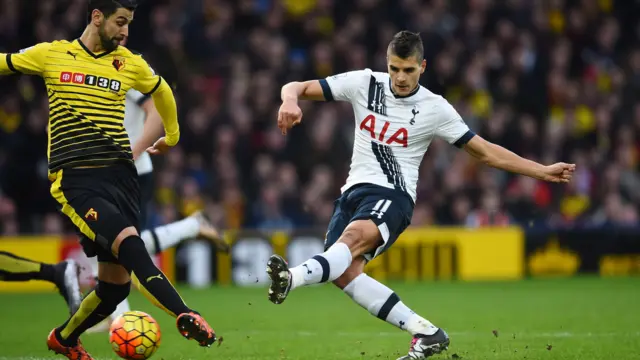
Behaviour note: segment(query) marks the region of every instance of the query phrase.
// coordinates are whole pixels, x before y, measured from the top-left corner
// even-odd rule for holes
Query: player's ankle
[[[292,290],[296,288],[305,284],[305,280],[304,275],[307,270],[303,267],[302,266],[299,266],[289,269],[289,271],[291,278],[291,285],[290,290]]]
[[[74,339],[70,338],[64,339],[61,334],[61,330],[60,328],[56,328],[54,332],[54,335],[56,339],[62,346],[69,347],[75,347],[78,343],[78,339]]]

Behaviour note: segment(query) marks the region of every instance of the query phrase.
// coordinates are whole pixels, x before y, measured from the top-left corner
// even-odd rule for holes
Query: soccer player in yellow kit
[[[78,339],[82,333],[112,313],[117,305],[129,295],[132,271],[140,281],[140,290],[158,306],[177,319],[177,327],[184,337],[195,340],[202,346],[210,346],[216,339],[214,331],[198,313],[187,306],[163,273],[155,266],[139,235],[140,191],[128,136],[124,126],[125,94],[132,88],[151,96],[162,118],[166,134],[147,150],[153,154],[164,153],[177,143],[180,135],[175,100],[168,84],[150,68],[144,59],[118,44],[127,36],[136,5],[134,0],[89,0],[88,26],[79,39],[38,44],[14,54],[0,54],[0,75],[16,73],[42,76],[46,84],[50,106],[48,152],[51,194],[59,204],[61,212],[70,219],[87,240],[81,244],[89,257],[97,256],[99,263],[98,285],[83,301],[80,307],[65,323],[50,332],[47,342],[50,349],[73,360],[92,360]]]

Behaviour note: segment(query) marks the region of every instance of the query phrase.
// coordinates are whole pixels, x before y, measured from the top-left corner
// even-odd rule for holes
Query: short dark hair
[[[105,18],[107,18],[114,14],[118,9],[123,8],[133,11],[137,8],[138,5],[136,0],[89,0],[87,12],[87,20],[90,24],[93,10],[99,10],[104,14]]]
[[[396,33],[388,46],[393,54],[403,59],[406,59],[412,56],[416,56],[418,60],[422,60],[424,55],[424,49],[422,40],[419,33],[415,33],[405,30]]]

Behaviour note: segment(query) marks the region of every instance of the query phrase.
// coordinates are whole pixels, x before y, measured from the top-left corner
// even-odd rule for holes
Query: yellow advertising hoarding
[[[456,279],[465,281],[478,280],[513,280],[522,278],[524,274],[524,233],[518,228],[488,228],[476,229],[454,228],[430,228],[428,229],[411,229],[405,232],[386,253],[369,264],[367,271],[370,275],[381,280],[389,279],[412,280]]]

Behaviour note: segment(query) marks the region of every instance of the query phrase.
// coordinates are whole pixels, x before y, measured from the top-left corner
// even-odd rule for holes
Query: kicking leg
[[[355,259],[350,267],[342,276],[335,280],[334,284],[340,288],[358,304],[369,311],[372,315],[390,324],[408,332],[413,336],[411,347],[408,355],[400,358],[399,360],[420,359],[439,353],[447,348],[450,342],[447,333],[435,326],[429,321],[417,314],[403,303],[394,291],[363,273],[366,260],[363,256]]]
[[[143,231],[140,236],[144,242],[146,248],[149,254],[156,254],[175,246],[183,241],[195,238],[203,238],[212,242],[219,250],[227,252],[230,248],[221,238],[219,233],[200,211],[182,220],[148,230]],[[92,333],[108,331],[112,321],[119,316],[131,310],[128,299],[125,299],[118,305],[113,313],[106,320],[86,331]],[[158,302],[152,297],[148,297],[153,303]],[[143,292],[147,297],[149,292]],[[134,281],[139,289],[140,286]]]
[[[5,281],[20,281],[39,280],[51,282],[57,286],[58,290],[65,300],[69,308],[70,313],[74,313],[79,308],[82,298],[78,278],[78,267],[74,260],[70,259],[56,264],[49,264],[33,261],[4,251],[0,251],[0,280]]]
[[[370,220],[356,220],[348,225],[336,243],[328,248],[324,253],[315,256],[300,265],[290,269],[282,257],[274,255],[269,259],[267,271],[272,280],[272,284],[269,290],[269,299],[276,304],[282,303],[290,291],[301,286],[333,281],[342,275],[350,266],[353,258],[357,258],[369,250],[375,248],[380,240],[380,234],[375,224]]]
[[[183,336],[189,339],[194,339],[202,346],[210,346],[216,339],[215,333],[198,313],[188,308],[180,296],[161,270],[156,267],[146,249],[143,240],[138,236],[135,227],[127,227],[116,238],[111,248],[121,264],[127,269],[135,274],[139,281],[138,286],[140,291],[157,306],[172,316],[177,318],[177,323],[179,330]]]
[[[99,263],[98,284],[94,290],[88,294],[82,302],[80,308],[61,326],[52,330],[47,341],[49,349],[70,359],[91,359],[79,340],[80,335],[85,331],[98,323],[111,314],[119,303],[128,296],[130,289],[130,276],[128,271],[122,266],[112,263]]]
[[[371,260],[389,248],[409,224],[413,211],[413,202],[405,193],[372,185],[366,185],[345,192],[337,202],[325,243],[326,252],[315,256],[298,266],[290,269],[281,257],[275,255],[270,258],[267,270],[272,280],[268,295],[271,301],[278,304],[284,301],[291,290],[301,286],[329,281],[333,281],[359,304],[377,317],[411,333],[413,337],[412,345],[408,355],[400,359],[422,359],[446,349],[449,344],[449,339],[446,333],[415,313],[400,301],[399,297],[389,288],[365,275],[363,270],[367,260]]]

